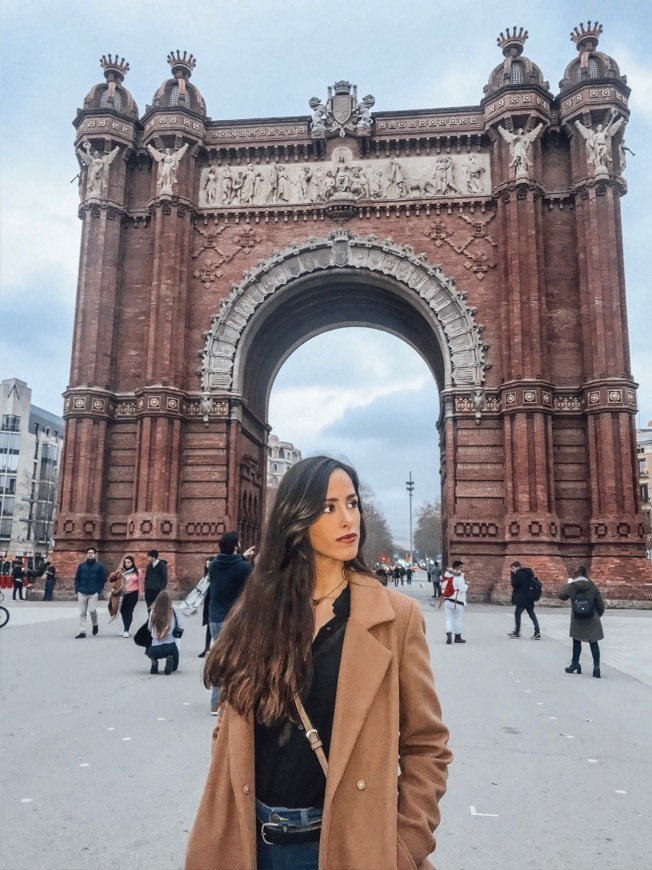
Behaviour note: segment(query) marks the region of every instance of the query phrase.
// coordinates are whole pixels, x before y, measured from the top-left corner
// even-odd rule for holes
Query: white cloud
[[[5,172],[2,189],[3,201],[0,236],[1,252],[0,268],[4,305],[12,295],[22,295],[26,286],[33,286],[44,280],[50,285],[55,282],[72,307],[75,296],[79,252],[80,222],[77,216],[78,198],[76,185],[63,180],[69,170],[66,166],[51,167],[46,162],[39,164],[13,163],[11,176]]]

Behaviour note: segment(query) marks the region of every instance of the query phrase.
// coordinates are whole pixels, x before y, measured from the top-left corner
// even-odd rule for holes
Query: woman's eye
[[[324,513],[332,513],[335,507],[331,504],[326,504],[324,507]]]
[[[358,509],[359,505],[359,503],[357,499],[353,499],[349,502],[349,506],[353,509]]]

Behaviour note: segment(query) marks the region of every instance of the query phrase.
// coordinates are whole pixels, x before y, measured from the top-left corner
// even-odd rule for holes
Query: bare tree
[[[394,551],[394,545],[391,532],[386,519],[376,500],[373,490],[367,483],[361,482],[360,489],[366,532],[366,541],[364,547],[364,556],[370,568],[374,567],[376,562],[380,562],[381,555],[386,555],[391,561],[391,555]]]
[[[423,503],[416,511],[416,529],[414,535],[415,550],[419,552],[420,557],[433,559],[441,552],[442,538],[441,505],[433,500]]]

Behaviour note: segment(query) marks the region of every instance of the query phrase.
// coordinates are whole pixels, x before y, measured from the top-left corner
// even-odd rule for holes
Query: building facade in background
[[[113,56],[101,58],[105,80],[92,87],[74,121],[80,168],[81,257],[70,383],[65,395],[66,438],[56,538],[61,577],[67,578],[91,541],[108,562],[155,547],[166,555],[172,578],[188,578],[225,525],[253,544],[260,536],[267,471],[269,393],[280,366],[299,345],[321,332],[344,326],[372,326],[400,336],[424,357],[440,390],[440,420],[423,422],[440,441],[443,550],[447,561],[462,557],[477,593],[502,600],[509,592],[509,565],[518,558],[552,586],[580,564],[611,584],[608,597],[632,598],[652,579],[640,502],[636,445],[636,388],[629,357],[621,220],[630,89],[615,59],[598,49],[602,26],[575,27],[560,88],[552,91],[541,68],[525,55],[526,31],[510,28],[498,37],[499,61],[493,71],[478,72],[478,103],[472,106],[372,111],[375,99],[344,79],[305,100],[310,114],[231,121],[216,119],[193,81],[195,57],[176,51],[167,56],[171,71],[141,115],[124,83],[129,64]]]
[[[277,489],[281,480],[290,467],[303,458],[300,452],[291,442],[281,441],[276,434],[270,434],[268,439],[267,458],[267,487],[268,491]]]
[[[267,481],[265,507],[265,512],[267,517],[274,502],[279,485],[283,477],[292,466],[302,458],[301,452],[290,442],[280,440],[276,434],[270,434],[268,439],[267,456]]]
[[[26,569],[39,568],[51,549],[53,534],[54,515],[57,502],[60,461],[63,443],[64,423],[63,419],[31,404],[31,390],[24,381],[13,378],[2,380],[0,398],[0,551],[4,570],[11,561],[22,560]]]
[[[652,437],[652,428],[637,429],[637,445],[638,467],[641,507],[647,530],[647,543],[648,557],[652,559]]]

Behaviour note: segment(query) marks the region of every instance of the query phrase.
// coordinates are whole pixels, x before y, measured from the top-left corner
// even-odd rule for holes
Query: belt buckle
[[[270,821],[261,824],[261,838],[266,845],[275,845],[267,840],[265,834],[266,829],[272,829],[279,830],[281,826],[280,822],[288,822],[289,820],[276,813],[272,813],[270,817]]]

